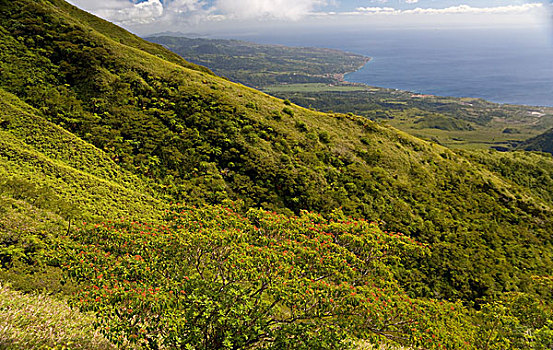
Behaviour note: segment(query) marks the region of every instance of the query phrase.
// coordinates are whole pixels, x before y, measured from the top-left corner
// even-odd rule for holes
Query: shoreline
[[[415,91],[397,88],[378,86],[360,82],[354,82],[346,80],[346,75],[357,72],[364,68],[369,63],[373,60],[373,57],[366,57],[364,64],[354,71],[347,72],[339,75],[338,81],[340,85],[349,86],[364,86],[368,88],[375,88],[385,90],[390,90],[412,94],[411,98],[418,98],[422,99],[427,98],[432,98],[445,99],[449,98],[460,99],[479,99],[490,103],[508,106],[543,108],[547,108],[548,109],[553,108],[553,104],[549,105],[532,104],[522,103],[504,102],[494,101],[490,99],[482,97],[466,96],[443,95],[427,92]]]
[[[367,57],[365,56],[364,60],[362,65],[361,65],[356,69],[355,70],[342,73],[336,74],[336,77],[339,83],[359,84],[367,85],[368,84],[359,83],[349,82],[345,80],[345,76],[348,74],[354,73],[362,69],[369,63],[374,59],[371,57]]]

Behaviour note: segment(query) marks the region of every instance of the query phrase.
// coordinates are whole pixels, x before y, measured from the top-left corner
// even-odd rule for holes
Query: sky
[[[464,27],[491,26],[545,26],[550,24],[552,4],[553,0],[542,1],[506,0],[68,0],[72,4],[119,25],[139,35],[145,35],[168,31],[173,32],[210,34],[223,33],[229,30],[251,30],[257,28],[271,28],[338,27],[373,27],[396,28],[430,27],[435,28],[458,26]]]

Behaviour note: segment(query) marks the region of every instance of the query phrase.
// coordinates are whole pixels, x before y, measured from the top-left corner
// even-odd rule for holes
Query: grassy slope
[[[70,308],[65,302],[44,294],[24,294],[15,291],[4,285],[0,285],[0,348],[7,349],[69,348],[74,349],[116,349],[92,327],[94,316],[80,313]]]
[[[5,123],[0,130],[0,160],[3,166],[0,170],[4,175],[4,179],[9,178],[11,182],[18,178],[54,192],[81,212],[80,217],[112,217],[133,215],[148,216],[154,206],[160,204],[151,197],[151,192],[145,184],[136,177],[123,171],[103,152],[63,129],[45,120],[32,108],[19,100],[13,95],[0,91],[0,114]],[[18,196],[22,189],[4,186],[4,190],[13,195]]]
[[[62,0],[52,0],[51,2],[58,9],[57,14],[64,17],[68,16],[84,25],[93,29],[96,33],[100,33],[110,39],[118,42],[124,45],[138,49],[168,61],[182,66],[188,68],[212,74],[208,68],[188,62],[178,55],[166,50],[160,45],[145,41],[120,27],[110,22],[104,20],[79,9],[72,5]]]
[[[529,139],[524,142],[517,147],[520,149],[530,151],[537,151],[551,153],[553,154],[553,130],[549,130],[544,133],[537,136]]]
[[[131,213],[151,213],[150,198],[135,204],[144,185],[127,186],[136,178],[119,174],[120,168],[159,183],[168,195],[190,201],[219,201],[226,198],[241,199],[249,206],[262,206],[283,211],[315,210],[327,213],[341,206],[347,214],[385,221],[388,228],[405,232],[433,245],[434,254],[429,260],[408,262],[413,269],[402,276],[416,293],[471,300],[501,291],[529,288],[530,274],[551,273],[551,200],[528,191],[525,186],[449,150],[355,116],[319,113],[284,103],[280,100],[196,69],[192,70],[168,52],[156,46],[152,48],[135,37],[75,9],[57,1],[22,1],[2,5],[1,56],[0,84],[37,109],[38,113],[96,146],[78,153],[99,152],[93,158],[106,160],[97,166],[69,159],[70,151],[47,151],[29,136],[3,133],[3,171],[29,177],[32,182],[55,188],[65,200],[73,200],[76,191],[79,205],[92,215],[125,215]],[[36,28],[31,24],[45,22],[50,24]],[[60,135],[79,140],[59,129]],[[43,41],[38,40],[35,31],[39,31]],[[156,55],[141,51],[145,47]]]

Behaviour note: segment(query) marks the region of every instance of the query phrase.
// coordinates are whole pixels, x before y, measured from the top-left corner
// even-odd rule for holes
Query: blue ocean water
[[[345,80],[375,86],[407,90],[419,93],[461,97],[480,97],[494,102],[532,105],[553,106],[553,41],[548,30],[544,28],[526,28],[494,29],[489,28],[424,30],[420,29],[385,30],[381,29],[343,30],[330,30],[260,33],[243,34],[235,38],[263,43],[269,43],[296,46],[310,46],[336,48],[372,57],[371,61],[359,71],[347,75]]]

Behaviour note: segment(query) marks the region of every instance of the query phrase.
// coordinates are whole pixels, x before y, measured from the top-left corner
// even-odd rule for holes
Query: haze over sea
[[[462,97],[477,97],[500,103],[553,106],[553,41],[548,30],[541,28],[506,28],[416,29],[384,29],[338,30],[334,27],[330,30],[316,30],[263,33],[217,35],[221,37],[241,39],[256,42],[300,46],[329,47],[366,55],[373,58],[364,68],[346,76],[346,81],[363,83],[374,86],[413,91],[418,93]]]

